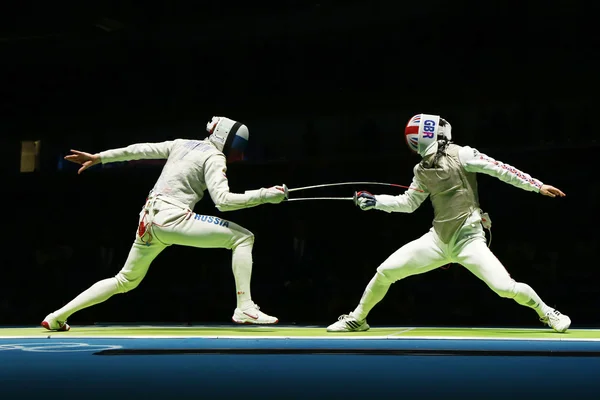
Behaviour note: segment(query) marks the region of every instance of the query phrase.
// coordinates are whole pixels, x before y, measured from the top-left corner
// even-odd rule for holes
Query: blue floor
[[[0,340],[0,399],[6,400],[31,398],[54,399],[76,398],[89,399],[296,399],[433,399],[600,399],[600,342],[529,341],[415,340],[237,339],[4,339]],[[288,350],[311,349],[318,353],[326,350],[345,349],[349,354],[162,354],[158,355],[118,354],[124,350],[129,352],[155,349],[221,350],[241,349]],[[486,355],[443,355],[429,354],[375,355],[350,354],[356,350],[420,351],[424,350],[457,351],[487,351]]]

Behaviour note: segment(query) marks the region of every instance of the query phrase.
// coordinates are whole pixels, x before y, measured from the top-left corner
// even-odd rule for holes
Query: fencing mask
[[[413,152],[417,153],[423,157],[431,147],[435,143],[439,140],[445,140],[449,141],[452,139],[451,130],[451,125],[445,120],[438,115],[422,114],[417,114],[410,119],[405,129],[405,135],[406,141],[409,147]]]
[[[244,151],[246,149],[249,138],[249,130],[244,124],[225,117],[219,117],[215,116],[207,124],[206,128],[209,133],[208,140],[216,146],[226,157],[229,162],[238,161],[243,159]]]

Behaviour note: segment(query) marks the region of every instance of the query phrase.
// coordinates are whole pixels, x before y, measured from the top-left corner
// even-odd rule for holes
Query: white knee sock
[[[58,321],[64,321],[77,311],[105,301],[113,295],[118,293],[118,283],[117,279],[113,277],[98,282],[82,293],[62,308],[53,313],[55,317]]]
[[[540,317],[544,317],[547,312],[552,311],[552,308],[548,307],[541,299],[535,291],[528,285],[523,283],[517,282],[514,289],[516,295],[514,298],[515,301],[520,304],[531,308],[535,310]]]
[[[232,258],[232,267],[235,280],[237,296],[237,307],[243,309],[252,304],[250,286],[252,271],[252,266],[253,262],[252,255],[253,242],[249,241],[241,244],[233,249]]]
[[[383,299],[391,285],[388,279],[384,277],[378,271],[368,284],[356,309],[351,313],[355,318],[360,321],[364,320],[373,307]]]

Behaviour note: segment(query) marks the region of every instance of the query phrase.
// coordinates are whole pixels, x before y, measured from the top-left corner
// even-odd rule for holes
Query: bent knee
[[[381,266],[377,268],[375,277],[376,277],[377,282],[383,284],[391,284],[397,281],[398,280],[402,279],[402,277],[398,277],[398,273],[393,273],[392,270],[385,268],[385,265],[381,265]]]
[[[516,292],[515,288],[517,283],[512,279],[508,281],[499,282],[492,284],[487,283],[491,289],[497,294],[501,297],[506,298],[513,298],[516,296]]]
[[[115,277],[117,283],[118,293],[125,293],[130,291],[138,287],[142,280],[141,278],[137,278],[137,279],[120,272]]]
[[[254,234],[250,231],[246,230],[244,232],[240,232],[235,238],[233,242],[232,249],[234,249],[240,246],[253,246],[255,238]]]

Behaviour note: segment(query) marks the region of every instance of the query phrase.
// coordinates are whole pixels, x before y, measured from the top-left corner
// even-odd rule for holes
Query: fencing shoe
[[[561,333],[565,332],[569,328],[571,323],[571,319],[567,316],[561,313],[557,310],[554,310],[547,312],[545,316],[540,318],[540,321],[546,324],[552,328],[557,332]]]
[[[55,331],[68,331],[70,330],[70,326],[65,322],[67,321],[58,321],[54,316],[52,313],[47,316],[46,317],[41,324],[41,326],[48,330]]]
[[[250,306],[243,309],[239,308],[236,308],[232,317],[233,322],[240,324],[274,324],[278,323],[278,318],[270,316],[260,311],[259,307],[255,303],[251,303]]]
[[[370,326],[367,324],[366,319],[359,321],[350,313],[349,315],[341,315],[335,323],[327,327],[327,332],[358,332],[370,330]]]

